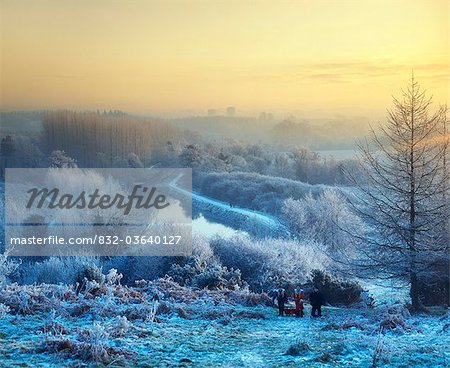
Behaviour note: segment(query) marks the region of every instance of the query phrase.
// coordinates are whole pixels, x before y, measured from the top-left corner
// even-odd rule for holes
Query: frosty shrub
[[[106,276],[106,281],[108,285],[114,285],[116,284],[120,285],[120,282],[123,277],[123,275],[119,273],[118,272],[116,269],[113,268],[109,270]]]
[[[70,157],[62,150],[56,150],[51,152],[51,154],[49,158],[50,167],[53,168],[77,168],[76,160]]]
[[[201,263],[206,263],[212,259],[214,255],[213,251],[208,240],[204,237],[203,236],[195,235],[193,238],[192,257],[196,258],[195,259]]]
[[[9,261],[7,253],[2,253],[4,254],[0,254],[0,288],[4,286],[6,283],[8,276],[12,274],[17,268],[18,267],[18,263],[17,262]]]
[[[10,308],[7,306],[1,303],[0,304],[0,318],[3,318],[5,316],[10,312]]]
[[[216,259],[209,263],[201,263],[192,258],[183,266],[178,264],[174,264],[167,274],[176,282],[183,286],[193,286],[202,289],[206,288],[211,290],[218,289],[239,290],[245,285],[241,278],[241,274],[239,270],[229,269],[223,266]]]
[[[392,332],[398,334],[402,334],[413,331],[420,332],[420,329],[409,323],[411,316],[411,314],[406,304],[394,304],[387,306],[387,308],[380,308],[379,311],[380,318],[374,320],[375,323],[378,324],[378,331],[381,333]]]
[[[78,274],[77,279],[77,283],[81,284],[87,281],[94,281],[100,285],[104,284],[106,278],[102,271],[102,268],[98,266],[94,263],[90,263],[86,262],[83,265],[82,271]]]
[[[211,289],[221,289],[238,290],[244,285],[241,279],[241,274],[239,270],[233,270],[235,269],[228,270],[227,267],[223,266],[217,261],[210,264],[200,273],[195,276],[192,280],[192,285],[202,289],[206,288]]]
[[[204,270],[198,268],[196,263],[192,260],[188,260],[188,262],[184,265],[177,264],[173,264],[169,271],[168,271],[167,275],[181,286],[186,286],[191,284],[192,280],[195,276]]]
[[[53,285],[35,285],[29,285],[19,286],[16,282],[0,290],[0,303],[3,304],[9,308],[11,314],[31,315],[41,313],[48,313],[54,309],[59,309],[62,296],[62,294],[68,291],[67,286]]]
[[[349,305],[357,303],[361,301],[361,295],[363,291],[362,287],[355,281],[345,281],[338,279],[323,271],[319,270],[313,270],[311,273],[311,281],[313,285],[318,287],[324,295],[326,302],[327,302],[333,305]]]
[[[140,256],[130,257],[122,256],[124,257],[112,257],[104,262],[102,263],[104,269],[108,270],[113,268],[118,270],[123,276],[122,283],[129,285],[133,284],[137,280],[153,280],[164,276],[168,271],[174,261],[173,257]]]
[[[204,237],[198,236],[193,237],[193,243],[192,256],[183,259],[182,264],[178,263],[173,263],[167,274],[176,282],[182,286],[189,285],[193,285],[194,279],[202,273],[206,271],[210,263],[217,262],[215,259],[208,241]],[[204,284],[204,282],[199,280],[200,284]],[[210,278],[212,275],[210,272]]]
[[[120,360],[123,366],[125,361],[129,362],[132,356],[129,352],[114,345],[110,340],[111,335],[103,326],[98,323],[94,323],[90,328],[82,329],[76,339],[59,336],[47,338],[42,350],[51,353],[62,353],[70,357],[75,357],[87,362],[95,362],[107,365],[114,363],[118,364]],[[123,327],[123,320],[118,322],[119,330]]]
[[[272,307],[273,303],[271,297],[266,293],[255,293],[247,290],[245,293],[237,293],[233,296],[233,300],[237,303],[249,307],[253,307],[263,305]]]
[[[315,197],[310,193],[300,200],[289,198],[284,202],[282,210],[283,215],[292,230],[299,235],[301,239],[311,240],[319,244],[325,245],[326,250],[332,252],[334,256],[344,251],[351,251],[351,247],[355,242],[355,237],[349,234],[355,234],[362,235],[365,229],[363,221],[355,214],[350,209],[347,200],[342,193],[335,189],[326,189],[319,195]]]
[[[26,284],[39,283],[43,283],[56,284],[60,283],[67,284],[72,284],[76,282],[79,274],[83,272],[85,260],[87,259],[78,257],[51,257],[41,262],[31,263],[27,263],[26,267],[22,267],[20,281]]]
[[[124,337],[128,333],[132,326],[130,322],[127,320],[126,316],[117,316],[112,322],[110,326],[109,331],[110,335],[116,337]]]
[[[210,244],[216,256],[221,262],[226,267],[240,270],[242,279],[249,284],[251,290],[260,292],[261,291],[268,290],[276,286],[291,287],[305,282],[310,272],[315,268],[324,268],[327,264],[327,260],[325,256],[315,251],[315,247],[308,244],[280,239],[271,239],[259,240],[244,236],[237,236],[230,239],[215,238]]]

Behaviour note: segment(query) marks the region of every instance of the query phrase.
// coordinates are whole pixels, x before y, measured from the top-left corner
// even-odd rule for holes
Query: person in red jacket
[[[303,289],[297,290],[299,289],[294,289],[293,297],[295,304],[296,312],[296,316],[304,317],[304,301],[305,297]]]

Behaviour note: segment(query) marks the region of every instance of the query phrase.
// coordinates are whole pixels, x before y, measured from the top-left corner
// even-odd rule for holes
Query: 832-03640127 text
[[[107,235],[95,235],[91,237],[74,237],[66,238],[59,236],[55,236],[42,237],[30,236],[32,237],[14,237],[10,239],[10,244],[13,245],[119,245],[123,244],[130,245],[178,245],[182,238],[182,235],[129,235],[125,236]]]

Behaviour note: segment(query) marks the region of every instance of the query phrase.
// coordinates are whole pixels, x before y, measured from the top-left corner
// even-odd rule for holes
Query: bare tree
[[[369,274],[376,271],[377,277],[408,279],[410,286],[411,307],[416,311],[422,308],[419,285],[423,279],[430,278],[430,272],[437,270],[442,274],[434,276],[448,277],[443,270],[435,265],[447,262],[449,249],[447,231],[449,208],[447,197],[449,189],[448,184],[447,156],[448,138],[446,130],[446,107],[442,106],[431,112],[432,98],[427,98],[413,77],[401,100],[393,98],[393,108],[388,110],[387,121],[378,133],[371,129],[370,139],[360,144],[361,168],[365,179],[352,177],[360,192],[360,202],[355,206],[371,226],[371,230],[363,235],[354,235],[360,238],[364,255],[356,264],[359,270]]]

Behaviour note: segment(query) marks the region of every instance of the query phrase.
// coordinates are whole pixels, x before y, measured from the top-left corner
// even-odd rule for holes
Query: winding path
[[[222,201],[194,192],[195,191],[190,192],[177,186],[177,182],[181,178],[183,174],[180,174],[171,181],[170,181],[169,186],[180,193],[191,196],[193,200],[203,205],[203,209],[212,207],[217,213],[217,209],[226,218],[229,214],[233,214],[237,223],[244,225],[245,226],[237,226],[242,230],[251,232],[251,228],[258,227],[264,235],[289,236],[289,229],[275,217],[266,213],[261,212],[239,207],[232,207],[228,204]],[[229,223],[225,223],[225,225],[229,225]]]

